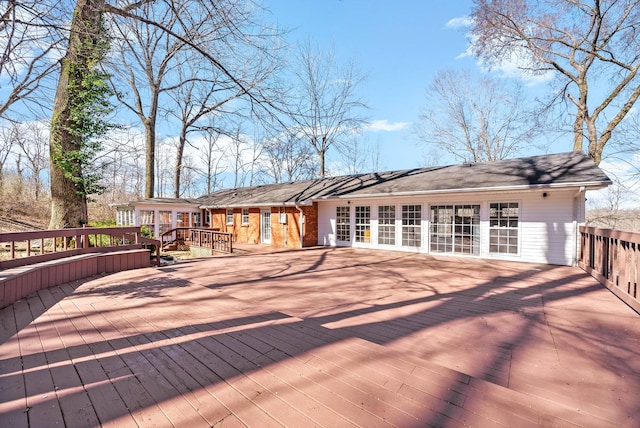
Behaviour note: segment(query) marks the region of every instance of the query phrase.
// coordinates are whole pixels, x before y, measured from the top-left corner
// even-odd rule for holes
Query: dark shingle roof
[[[604,188],[612,182],[584,153],[578,152],[562,153],[480,163],[353,175],[305,181],[220,190],[196,199],[204,207],[263,206],[309,204],[314,200],[347,197],[362,197],[493,190],[513,190],[542,187],[554,187],[583,186],[593,188]]]
[[[136,200],[122,203],[118,203],[110,204],[110,206],[125,206],[142,205],[165,204],[183,204],[181,205],[192,204],[198,206],[199,200],[191,198],[147,198],[149,199]]]

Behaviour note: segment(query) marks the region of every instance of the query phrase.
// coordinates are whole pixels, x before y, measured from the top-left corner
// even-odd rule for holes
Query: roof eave
[[[288,202],[276,202],[254,203],[228,204],[219,205],[205,204],[199,205],[199,208],[204,209],[215,209],[238,208],[251,208],[258,207],[260,208],[275,207],[292,206],[290,207],[301,206],[309,206],[313,204],[313,200],[304,200],[306,201]]]
[[[474,193],[504,191],[520,191],[544,189],[578,188],[583,187],[587,190],[596,190],[608,187],[612,183],[610,179],[606,181],[590,182],[558,183],[554,184],[523,185],[509,186],[502,186],[471,188],[447,189],[416,191],[394,192],[370,194],[350,194],[335,196],[323,196],[315,198],[314,200],[347,199],[368,198],[399,196],[430,195],[446,194],[451,193]]]

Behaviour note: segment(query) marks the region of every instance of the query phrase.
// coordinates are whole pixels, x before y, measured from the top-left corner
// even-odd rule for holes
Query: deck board
[[[129,271],[73,282],[40,291],[0,311],[0,426],[203,426],[257,427],[340,426],[439,427],[476,426],[563,426],[634,427],[640,425],[640,360],[640,317],[584,272],[574,268],[450,258],[369,250],[320,248],[297,251],[269,252],[260,247],[261,251],[190,261],[167,267]]]

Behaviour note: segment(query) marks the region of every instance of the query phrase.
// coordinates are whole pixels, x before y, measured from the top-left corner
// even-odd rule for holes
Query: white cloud
[[[522,49],[518,49],[513,51],[509,58],[505,58],[498,64],[491,67],[491,70],[500,73],[503,77],[519,79],[524,82],[524,84],[530,87],[546,83],[554,78],[555,72],[550,70],[543,73],[534,73],[529,71],[531,68],[530,61],[526,52],[522,51]],[[488,69],[485,65],[480,62],[477,63],[481,68]]]
[[[497,72],[504,77],[518,79],[524,82],[524,84],[531,87],[548,82],[553,79],[555,72],[549,71],[542,73],[533,73],[529,71],[531,68],[531,58],[525,48],[521,47],[514,50],[508,58],[504,58],[501,62],[490,67],[486,64],[479,60],[476,61],[477,65],[486,72],[491,71]],[[451,19],[445,25],[446,28],[458,30],[463,29],[469,29],[473,24],[473,19],[469,16],[464,16]],[[473,57],[473,49],[476,38],[470,31],[465,35],[469,41],[467,48],[455,57],[461,59],[469,57]]]
[[[446,24],[445,27],[448,28],[455,29],[466,28],[470,27],[473,23],[473,19],[469,16],[461,16],[463,17],[458,17],[450,19]]]
[[[408,127],[412,122],[400,122],[390,123],[388,120],[384,119],[382,120],[374,120],[368,124],[365,128],[365,130],[370,131],[378,131],[393,132],[402,130]]]

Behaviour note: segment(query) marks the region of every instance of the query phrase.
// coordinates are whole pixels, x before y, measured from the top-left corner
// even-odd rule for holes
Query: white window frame
[[[401,241],[402,247],[411,248],[422,248],[422,204],[401,204]],[[405,217],[405,213],[413,213],[413,215],[409,217]],[[413,207],[410,211],[408,207]]]
[[[342,242],[349,242],[351,239],[350,231],[351,233],[350,222],[350,206],[336,206],[336,240]],[[348,239],[340,239],[345,237]]]
[[[397,241],[396,234],[396,205],[382,205],[378,206],[378,230],[377,239],[378,245],[386,245],[395,246]]]
[[[521,235],[520,230],[522,210],[520,201],[499,201],[499,202],[489,202],[489,254],[496,255],[501,255],[520,256],[520,249]],[[517,216],[504,216],[500,215],[496,216],[492,216],[492,211],[495,205],[496,212],[501,214],[505,210],[513,209],[513,204],[517,210]],[[497,238],[500,241],[506,239],[506,243],[502,244],[499,242],[492,242],[493,238]],[[511,242],[515,237],[515,244]],[[506,247],[506,251],[500,250]],[[515,251],[509,251],[509,249],[515,249]]]
[[[249,225],[249,208],[242,208],[241,223],[243,225]]]
[[[434,204],[430,206],[431,218],[429,233],[430,242],[429,247],[429,251],[433,253],[472,256],[480,256],[481,250],[480,224],[481,218],[480,214],[481,210],[481,204],[477,203],[452,203],[448,204]],[[434,218],[434,209],[451,209],[451,216],[445,221]],[[458,216],[459,210],[464,210],[469,209],[475,210],[475,214],[471,216],[471,222],[458,221],[457,218],[466,218],[470,216]]]
[[[233,217],[233,208],[227,208],[226,211],[226,216],[225,223],[228,225],[233,225],[234,222]]]
[[[355,234],[354,238],[355,242],[362,243],[371,243],[371,206],[355,206]]]

